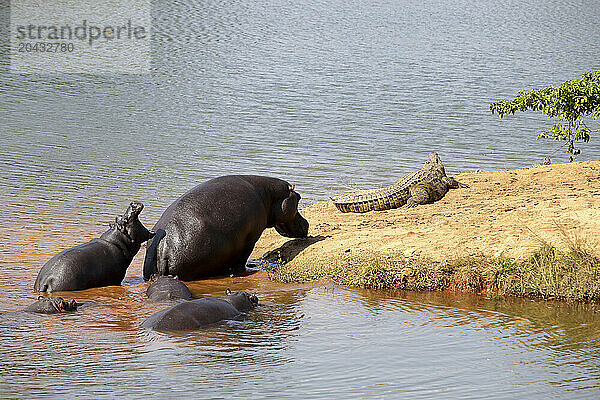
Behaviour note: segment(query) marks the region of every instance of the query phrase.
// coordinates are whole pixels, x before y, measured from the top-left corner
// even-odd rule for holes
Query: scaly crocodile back
[[[336,207],[342,212],[350,212],[361,213],[371,211],[381,211],[401,207],[407,202],[411,195],[409,190],[411,186],[432,180],[436,178],[442,178],[446,176],[444,168],[441,161],[437,153],[431,152],[428,159],[420,170],[405,175],[393,184],[383,188],[364,190],[343,194],[332,199]]]

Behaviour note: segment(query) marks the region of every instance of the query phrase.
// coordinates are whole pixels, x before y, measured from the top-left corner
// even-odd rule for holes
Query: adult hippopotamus
[[[175,300],[188,300],[192,299],[192,294],[187,286],[176,277],[168,276],[154,275],[151,279],[151,283],[148,287],[146,293],[147,297],[152,301],[157,302]]]
[[[47,297],[39,296],[37,301],[25,308],[23,311],[33,313],[52,314],[72,311],[76,311],[79,304],[74,300],[66,300],[61,297]]]
[[[210,297],[183,302],[171,307],[157,312],[143,322],[142,327],[160,331],[172,331],[195,330],[202,328],[222,320],[230,320],[238,318],[244,313],[254,308],[258,303],[258,299],[255,295],[251,295],[244,291],[237,291],[232,293],[228,288],[225,299],[221,299]]]
[[[137,217],[143,208],[143,204],[138,202],[132,202],[123,216],[116,217],[115,222],[101,237],[63,251],[53,257],[43,266],[38,275],[34,286],[35,290],[41,292],[80,290],[95,287],[114,285],[119,285],[123,279],[127,269],[136,253],[139,251],[141,243],[150,239],[155,234],[147,230]]]
[[[232,175],[212,179],[193,188],[170,205],[153,228],[157,233],[147,250],[144,265],[144,279],[148,280],[153,274],[166,275],[177,275],[183,282],[211,276],[227,274],[242,270],[255,245],[265,228],[273,227],[282,235],[288,237],[305,237],[308,233],[308,221],[302,217],[298,211],[300,196],[288,182],[275,178],[251,175]]]

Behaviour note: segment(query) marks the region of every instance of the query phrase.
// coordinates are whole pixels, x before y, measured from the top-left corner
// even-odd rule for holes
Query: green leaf
[[[591,132],[583,122],[583,118],[590,117],[596,119],[600,116],[600,71],[591,71],[583,74],[581,79],[564,82],[557,87],[551,86],[541,89],[533,89],[528,92],[520,90],[515,98],[511,100],[500,100],[489,105],[489,111],[493,114],[497,114],[501,119],[510,114],[514,115],[516,111],[542,111],[550,118],[556,118],[560,121],[566,121],[566,126],[557,121],[552,128],[539,134],[536,139],[545,138],[569,141],[567,152],[573,154],[575,141],[589,142]]]

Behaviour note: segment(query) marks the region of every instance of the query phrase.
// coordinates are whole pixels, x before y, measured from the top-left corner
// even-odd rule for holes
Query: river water
[[[122,287],[78,292],[69,296],[99,302],[98,306],[60,317],[29,316],[14,312],[35,300],[32,286],[41,265],[57,251],[96,236],[135,199],[147,204],[141,219],[150,227],[169,203],[195,184],[216,176],[233,173],[254,173],[281,177],[296,185],[305,205],[353,187],[371,187],[388,184],[422,164],[428,151],[438,151],[450,174],[467,171],[522,168],[541,162],[558,144],[534,139],[550,122],[541,114],[523,113],[501,120],[487,112],[489,102],[514,96],[517,91],[578,78],[585,70],[600,69],[600,4],[596,1],[376,1],[210,1],[176,0],[154,4],[151,74],[37,75],[9,74],[5,51],[0,57],[0,227],[4,238],[0,243],[0,330],[0,397],[63,397],[86,393],[90,397],[218,397],[375,398],[487,397],[596,398],[600,385],[598,317],[593,306],[511,300],[487,300],[478,296],[358,291],[326,285],[292,286],[271,284],[263,274],[193,283],[194,294],[221,296],[225,288],[255,290],[264,304],[244,322],[227,323],[199,333],[180,335],[153,334],[140,329],[138,324],[159,307],[144,302],[140,253]],[[577,160],[600,159],[600,141],[595,135]],[[10,9],[2,2],[0,18],[6,21]],[[553,162],[566,162],[565,154],[555,154]]]

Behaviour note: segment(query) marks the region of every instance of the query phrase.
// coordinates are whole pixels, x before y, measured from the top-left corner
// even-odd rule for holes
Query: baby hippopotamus
[[[156,274],[151,277],[151,283],[147,289],[146,294],[151,301],[156,302],[175,300],[188,300],[192,299],[192,294],[187,286],[182,282],[176,278],[178,277],[157,275]]]
[[[74,300],[65,300],[61,297],[53,297],[55,298],[39,296],[37,301],[25,308],[23,311],[33,313],[51,314],[58,313],[73,311],[77,311],[78,303]]]
[[[258,303],[258,299],[255,295],[251,295],[244,291],[237,291],[232,293],[228,288],[225,299],[221,299],[210,297],[183,302],[171,307],[157,312],[148,318],[142,325],[142,327],[159,331],[174,331],[195,330],[200,329],[222,320],[230,320],[238,318],[244,313],[256,307]]]
[[[40,292],[67,291],[114,285],[120,285],[133,258],[139,250],[141,243],[153,237],[154,233],[147,230],[137,217],[143,208],[143,204],[138,202],[132,202],[123,216],[116,217],[115,222],[101,237],[63,251],[53,257],[42,267],[35,282],[34,289]]]

